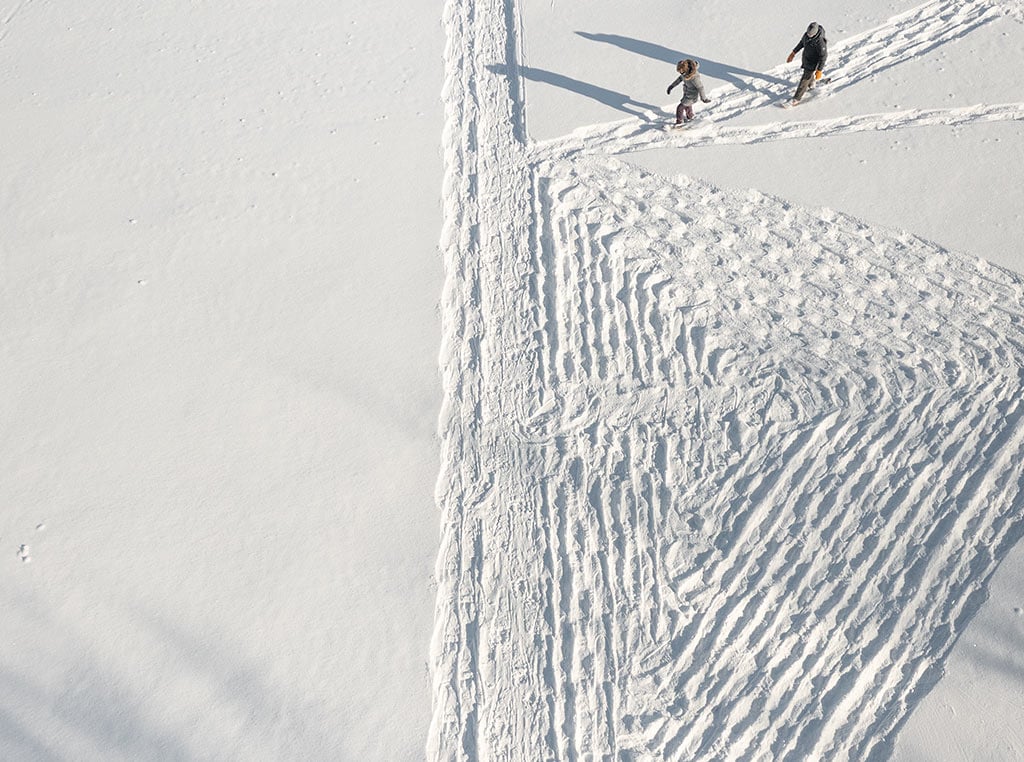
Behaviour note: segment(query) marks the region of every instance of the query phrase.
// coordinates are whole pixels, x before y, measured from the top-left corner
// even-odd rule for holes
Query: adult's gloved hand
[[[710,103],[711,101],[711,99],[707,98],[702,98],[702,102],[705,103]]]
[[[795,56],[795,52],[790,52],[790,53],[786,59],[787,63],[792,62]]]
[[[667,94],[671,94],[672,88],[673,87],[669,86],[666,91]]]
[[[820,80],[822,76],[822,71],[820,70],[816,70],[814,75],[816,80]]]

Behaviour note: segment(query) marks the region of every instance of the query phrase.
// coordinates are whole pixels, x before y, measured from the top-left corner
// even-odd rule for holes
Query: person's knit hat
[[[819,32],[820,28],[818,22],[813,22],[809,24],[807,29],[806,34],[808,38],[814,38]]]

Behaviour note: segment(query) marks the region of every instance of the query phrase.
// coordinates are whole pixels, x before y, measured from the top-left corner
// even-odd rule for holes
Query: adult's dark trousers
[[[815,72],[813,69],[809,70],[805,69],[799,82],[798,87],[794,96],[794,100],[800,101],[807,91],[812,87],[815,80]]]

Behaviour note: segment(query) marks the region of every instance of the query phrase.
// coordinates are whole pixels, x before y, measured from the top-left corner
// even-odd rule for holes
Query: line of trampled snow
[[[941,45],[962,37],[1004,16],[1004,9],[988,0],[934,0],[896,17],[874,29],[845,39],[831,46],[828,70],[834,81],[826,91],[831,96]],[[620,153],[648,148],[657,143],[673,145],[705,142],[723,131],[725,122],[740,115],[784,100],[791,91],[783,86],[764,84],[765,79],[749,80],[744,90],[732,84],[717,88],[712,94],[715,102],[703,112],[693,140],[686,131],[667,141],[655,128],[664,124],[665,115],[650,113],[646,122],[634,118],[578,129],[569,135],[537,143],[534,148],[537,161],[580,152],[609,152]],[[976,115],[979,120],[1020,119],[1021,103],[1002,106],[976,106],[960,109],[939,109],[861,116],[850,122],[834,125],[839,129],[849,127],[858,131],[935,124],[960,124]],[[786,134],[784,126],[776,123],[767,127],[767,136],[756,139],[757,129],[732,133],[732,142],[755,142]],[[767,71],[767,77],[777,79],[785,77],[789,70],[782,65]],[[810,129],[805,125],[796,124],[795,132]]]
[[[581,154],[619,154],[659,147],[696,147],[708,145],[754,144],[780,140],[820,137],[830,137],[863,132],[873,132],[937,126],[956,127],[1003,121],[1024,121],[1024,103],[980,105],[959,108],[917,109],[886,113],[846,116],[821,120],[783,121],[745,127],[703,123],[685,130],[666,130],[663,125],[631,121],[620,125],[619,129],[610,133],[604,128],[596,128],[589,138],[585,130],[579,130],[573,135],[579,139],[579,148],[572,148],[564,141],[557,146],[558,155]],[[546,150],[537,150],[537,157],[546,156]]]
[[[530,727],[508,723],[523,715],[505,713],[506,701],[528,712],[548,699],[528,681],[510,681],[498,674],[512,668],[515,657],[504,649],[519,646],[538,623],[521,616],[509,637],[498,638],[493,628],[496,608],[507,608],[514,589],[493,585],[494,561],[483,553],[501,505],[496,486],[513,466],[500,447],[505,435],[497,421],[507,420],[516,379],[526,378],[525,351],[514,337],[522,326],[501,317],[519,313],[517,263],[523,262],[532,226],[521,85],[516,73],[518,54],[518,9],[500,0],[448,0],[444,8],[446,77],[443,92],[446,116],[443,138],[445,223],[441,243],[446,275],[442,306],[443,338],[440,359],[445,397],[440,419],[442,447],[437,499],[442,515],[437,570],[438,589],[432,663],[434,706],[428,749],[433,758],[489,758],[491,750],[515,743],[537,746]],[[502,572],[526,576],[521,564],[530,559],[512,558]],[[489,63],[504,61],[510,77],[491,72]],[[498,697],[493,694],[496,683],[506,687]]]

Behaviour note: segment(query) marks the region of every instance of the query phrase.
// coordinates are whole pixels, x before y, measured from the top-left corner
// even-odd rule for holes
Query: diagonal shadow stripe
[[[577,31],[576,34],[588,40],[611,45],[635,54],[673,65],[683,58],[693,58],[699,60],[702,74],[727,82],[741,90],[757,89],[751,81],[762,81],[778,85],[789,86],[789,81],[768,73],[758,72],[715,60],[696,53],[675,50],[664,46],[616,34],[596,33]]]

